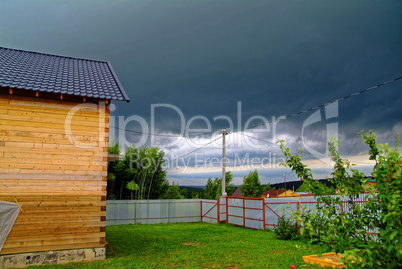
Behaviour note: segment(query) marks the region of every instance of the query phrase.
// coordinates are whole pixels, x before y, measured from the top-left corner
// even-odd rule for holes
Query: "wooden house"
[[[299,196],[298,194],[291,190],[287,190],[277,195],[277,197],[286,197],[295,196]]]
[[[264,198],[271,198],[284,197],[299,196],[299,195],[291,190],[268,190],[264,192],[262,196]]]
[[[17,203],[21,210],[0,251],[0,267],[22,267],[33,264],[63,263],[73,261],[101,259],[105,258],[105,231],[107,168],[110,104],[111,100],[130,101],[109,62],[59,56],[0,47],[0,201]]]

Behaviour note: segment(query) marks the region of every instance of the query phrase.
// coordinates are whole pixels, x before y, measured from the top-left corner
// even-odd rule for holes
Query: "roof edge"
[[[128,95],[124,89],[117,76],[110,62],[108,61],[107,60],[107,65],[109,68],[109,69],[112,74],[115,81],[121,91],[122,95],[123,95],[126,102],[129,103],[131,101]]]
[[[100,60],[87,58],[83,58],[74,56],[70,56],[55,54],[50,53],[33,51],[31,50],[17,49],[6,47],[0,46],[0,48],[5,49],[7,49],[17,51],[32,53],[37,54],[45,55],[49,56],[66,58],[80,60],[90,61],[95,62],[108,63],[108,62],[104,60]]]

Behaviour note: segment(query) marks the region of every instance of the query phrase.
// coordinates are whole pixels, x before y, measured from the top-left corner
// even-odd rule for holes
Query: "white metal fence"
[[[269,198],[265,199],[266,211],[266,225],[273,226],[277,224],[278,218],[282,216],[284,212],[287,217],[291,216],[293,210],[297,210],[299,209],[306,208],[306,210],[315,210],[316,205],[318,201],[312,196],[303,196],[299,197],[293,197]],[[367,203],[368,199],[373,196],[371,194],[365,193],[356,197],[353,201],[353,203],[358,204],[362,204]],[[340,197],[343,202],[341,207],[337,210],[348,212],[350,208],[349,203],[342,196],[336,195],[331,195],[333,198]]]
[[[188,199],[178,199],[176,200],[111,200],[107,201],[106,220],[106,225],[135,224],[151,224],[164,223],[187,222],[201,222],[201,201],[210,201],[216,204],[216,200]]]
[[[317,203],[316,199],[311,196],[303,196],[299,197],[267,198],[224,197],[220,197],[216,200],[194,199],[162,200],[113,200],[107,201],[106,221],[106,225],[135,224],[151,224],[164,223],[187,222],[199,222],[218,223],[224,221],[228,223],[255,229],[262,229],[271,228],[278,224],[278,218],[282,217],[283,213],[290,217],[292,210],[297,210],[306,207],[314,210]],[[362,194],[355,199],[354,203],[362,204],[367,202],[371,195],[369,194]],[[349,211],[349,204],[345,201],[339,210]]]

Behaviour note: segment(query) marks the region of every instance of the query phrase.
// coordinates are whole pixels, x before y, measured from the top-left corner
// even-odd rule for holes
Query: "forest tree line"
[[[169,184],[166,171],[163,168],[165,162],[164,157],[165,153],[156,146],[150,147],[143,146],[137,149],[134,145],[127,148],[122,158],[117,160],[108,162],[107,189],[107,200],[123,200],[168,199],[215,199],[222,195],[222,178],[208,178],[205,189],[186,187],[180,187],[176,183]],[[243,177],[243,183],[241,186],[241,195],[244,197],[261,197],[264,191],[274,189],[270,184],[262,185],[260,181],[258,171],[256,170]],[[229,170],[225,177],[225,187],[227,195],[231,197],[237,188],[233,183],[233,175]],[[121,146],[114,141],[109,144],[109,154],[121,155]],[[309,191],[304,184],[295,191]]]

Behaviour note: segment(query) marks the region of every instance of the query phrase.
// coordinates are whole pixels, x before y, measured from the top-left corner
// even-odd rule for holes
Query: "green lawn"
[[[32,267],[29,268],[162,268],[289,268],[293,263],[298,269],[305,268],[317,268],[303,263],[302,256],[316,253],[317,249],[300,242],[284,241],[277,239],[272,231],[253,230],[241,227],[202,223],[181,223],[179,224],[132,225],[109,226],[106,230],[106,239],[109,244],[106,260],[86,263],[75,263],[67,265]]]

